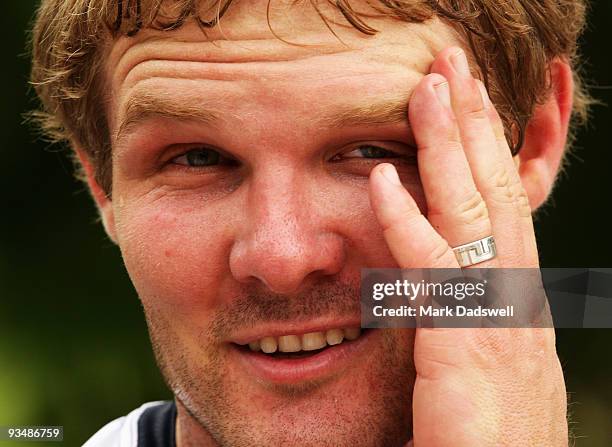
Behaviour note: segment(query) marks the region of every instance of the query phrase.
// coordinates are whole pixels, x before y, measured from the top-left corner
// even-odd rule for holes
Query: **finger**
[[[460,48],[454,47],[441,52],[432,66],[432,71],[441,74],[447,78],[450,86],[452,106],[456,117],[463,146],[476,186],[481,193],[487,206],[491,223],[502,265],[511,266],[531,266],[533,258],[537,256],[533,246],[525,247],[524,241],[529,234],[529,229],[522,225],[519,206],[520,192],[513,176],[514,166],[508,163],[510,152],[504,155],[500,149],[500,142],[493,126],[489,109],[493,108],[484,86],[472,77],[465,53]]]
[[[378,220],[383,229],[383,233],[388,246],[393,256],[400,268],[459,268],[458,263],[446,240],[434,230],[430,223],[421,212],[413,198],[402,185],[394,165],[386,163],[375,166],[370,175],[370,197],[371,205]]]
[[[435,282],[441,283],[450,278],[445,278],[451,268],[453,272],[460,268],[454,253],[448,243],[435,230],[427,219],[421,212],[415,200],[403,186],[394,166],[388,163],[384,163],[376,166],[370,174],[370,196],[371,204],[378,221],[382,227],[384,236],[391,253],[401,269],[420,269],[424,268],[445,269],[437,272]],[[417,327],[435,327],[437,323],[444,325],[443,319],[422,317],[417,309],[416,318]],[[404,272],[406,276],[402,277],[413,283],[418,283],[423,278],[420,270]],[[409,302],[412,307],[418,309],[426,304],[427,295],[419,295]],[[473,323],[478,326],[478,322]]]
[[[539,261],[531,208],[527,194],[523,186],[514,160],[512,156],[512,152],[507,142],[503,123],[499,114],[491,101],[489,96],[483,83],[478,81],[485,100],[485,107],[490,120],[497,143],[497,150],[509,176],[509,185],[510,195],[514,198],[514,202],[519,218],[524,250],[522,263],[519,265],[523,267],[532,266],[536,267],[539,266]]]
[[[486,204],[477,188],[467,159],[463,149],[458,124],[451,106],[449,85],[445,78],[438,74],[430,74],[423,79],[416,89],[410,101],[409,110],[410,121],[414,132],[418,148],[419,171],[428,207],[427,216],[433,227],[454,247],[475,241],[490,236],[492,231]],[[498,261],[494,259],[478,265],[479,267],[496,266]]]

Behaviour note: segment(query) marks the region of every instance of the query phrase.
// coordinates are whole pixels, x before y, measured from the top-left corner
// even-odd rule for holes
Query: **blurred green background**
[[[23,124],[22,114],[36,105],[27,83],[29,63],[26,53],[26,32],[37,2],[33,0],[5,1],[1,22],[3,53],[7,58],[0,72],[3,87],[0,114],[2,145],[0,152],[0,351],[0,425],[64,425],[64,445],[77,446],[108,421],[126,413],[147,401],[171,398],[171,393],[167,390],[154,363],[139,302],[125,272],[118,250],[106,239],[86,189],[72,177],[72,169],[64,149],[37,142],[32,131]],[[536,223],[543,267],[611,267],[610,223],[612,151],[612,113],[607,106],[597,106],[589,128],[580,133],[570,168],[559,184],[552,201]],[[577,446],[612,446],[612,330],[565,330],[558,330],[558,348],[570,393],[573,428],[578,437]],[[581,42],[594,95],[605,104],[612,104],[612,55],[611,51],[612,1],[593,2],[589,28]]]

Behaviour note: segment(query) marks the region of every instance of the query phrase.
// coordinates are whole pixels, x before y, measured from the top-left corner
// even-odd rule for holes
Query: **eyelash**
[[[362,143],[352,147],[351,150],[334,156],[330,161],[334,162],[337,161],[341,161],[344,159],[368,160],[391,159],[400,159],[404,161],[408,161],[415,158],[413,154],[409,154],[405,153],[407,151],[393,150],[379,145],[366,143]],[[375,149],[374,151],[382,152],[385,154],[378,154],[381,156],[367,157],[352,157],[347,155],[365,148]],[[414,154],[416,154],[415,150]]]
[[[213,166],[238,165],[238,161],[230,157],[225,155],[220,151],[214,148],[202,146],[203,147],[194,147],[171,159],[170,162],[173,164],[179,165],[188,168],[201,168]],[[216,160],[220,162],[212,165],[197,166],[193,166],[189,164],[189,155],[199,154],[206,153],[210,155],[213,155]],[[175,161],[181,158],[185,158],[186,163],[179,163]]]
[[[226,166],[235,166],[240,163],[232,157],[224,155],[222,151],[212,147],[201,146],[192,148],[171,159],[169,163],[189,169],[201,169],[209,167]],[[397,159],[410,164],[416,164],[416,150],[409,146],[414,152],[413,154],[399,153],[408,151],[396,151],[383,146],[374,144],[363,143],[352,146],[350,150],[335,155],[328,161],[333,162],[340,162],[343,160],[369,160],[392,159]],[[198,166],[194,166],[189,163],[188,156],[198,154],[202,155],[206,151],[207,155],[212,155],[218,162],[214,164]],[[364,148],[372,148],[385,154],[377,157],[352,157],[347,155]],[[176,161],[181,158],[185,158],[185,163],[180,163]],[[406,147],[407,145],[402,143],[392,143]]]

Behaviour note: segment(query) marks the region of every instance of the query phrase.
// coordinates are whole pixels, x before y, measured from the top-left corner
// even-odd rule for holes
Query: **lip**
[[[265,337],[278,337],[288,335],[302,335],[315,332],[324,332],[331,329],[343,329],[353,327],[360,327],[361,322],[359,317],[347,319],[329,318],[322,318],[317,320],[305,322],[287,322],[276,324],[270,324],[252,329],[236,334],[228,341],[240,345],[245,345],[251,342],[259,340]]]
[[[231,355],[246,376],[254,378],[267,383],[276,384],[295,384],[307,381],[320,380],[337,374],[348,369],[368,352],[370,347],[380,333],[378,330],[368,330],[355,340],[343,342],[337,345],[331,346],[317,353],[310,356],[292,359],[282,358],[277,358],[261,352],[253,352],[244,347],[232,345]]]

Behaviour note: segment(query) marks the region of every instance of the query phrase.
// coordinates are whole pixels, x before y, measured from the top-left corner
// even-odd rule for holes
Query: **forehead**
[[[372,37],[361,33],[348,24],[334,7],[329,7],[323,11],[328,20],[326,24],[314,9],[303,4],[288,6],[296,2],[273,2],[277,6],[271,10],[266,9],[266,2],[244,2],[234,3],[217,26],[204,32],[193,22],[188,22],[173,32],[143,30],[134,37],[120,37],[112,46],[104,68],[108,89],[107,113],[111,130],[116,133],[123,116],[134,99],[155,96],[180,103],[213,104],[229,119],[254,114],[255,109],[270,116],[280,109],[309,112],[315,100],[318,107],[335,107],[359,97],[394,97],[393,84],[403,85],[404,96],[427,70],[438,50],[458,42],[455,32],[435,18],[422,24],[403,22],[391,17],[368,18],[368,24],[380,31]]]

